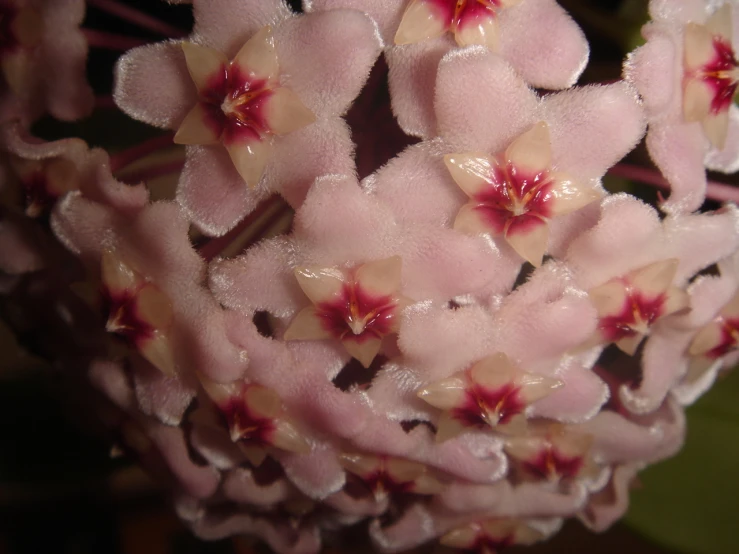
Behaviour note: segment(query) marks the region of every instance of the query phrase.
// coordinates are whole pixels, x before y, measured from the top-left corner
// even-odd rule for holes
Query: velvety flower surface
[[[738,43],[739,17],[736,6],[729,2],[711,4],[697,0],[683,0],[672,2],[654,0],[649,3],[652,20],[642,30],[647,43],[630,54],[624,69],[625,77],[636,86],[644,101],[649,121],[647,145],[651,158],[670,184],[672,192],[663,207],[671,212],[690,212],[700,207],[705,198],[706,168],[730,173],[739,168],[739,112],[732,101],[739,75],[735,50]]]
[[[87,43],[79,27],[84,17],[86,3],[82,0],[4,0],[0,5],[0,63],[3,79],[1,95],[8,97],[10,107],[1,109],[0,118],[4,121],[18,117],[29,123],[47,111],[61,120],[76,120],[90,113],[93,105],[93,94],[85,76],[85,66],[87,54]]]
[[[369,4],[358,0],[305,0],[305,10],[315,12],[340,8],[352,8],[367,12],[377,23],[386,45],[385,56],[390,67],[389,82],[394,112],[400,125],[406,133],[426,138],[434,137],[437,130],[437,120],[434,111],[434,84],[439,61],[451,50],[459,46],[479,45],[489,48],[503,57],[532,86],[550,89],[564,89],[573,85],[585,67],[589,53],[589,47],[580,29],[554,0],[487,1],[419,0],[382,0]]]
[[[578,221],[565,215],[579,210],[603,195],[599,180],[606,171],[641,138],[644,127],[643,115],[634,92],[624,84],[584,87],[539,98],[502,59],[478,47],[448,53],[439,66],[435,101],[439,138],[411,147],[367,180],[366,186],[390,205],[402,219],[454,225],[460,232],[505,240],[519,257],[539,266],[545,253],[556,254],[565,235],[572,231],[567,221]],[[510,249],[500,246],[505,255],[510,255]]]
[[[381,48],[372,21],[357,11],[339,10],[328,13],[293,15],[282,0],[259,0],[247,3],[234,0],[194,1],[195,27],[189,41],[161,43],[132,50],[118,64],[115,97],[119,107],[135,118],[160,127],[179,130],[175,141],[188,144],[186,165],[179,182],[177,200],[194,223],[207,234],[220,235],[229,230],[271,192],[279,192],[294,208],[301,204],[313,179],[323,174],[352,172],[352,145],[346,125],[340,118],[361,88]]]

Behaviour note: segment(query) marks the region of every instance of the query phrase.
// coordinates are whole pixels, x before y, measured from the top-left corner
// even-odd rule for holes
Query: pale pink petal
[[[720,171],[726,173],[733,173],[739,170],[739,107],[732,105],[729,110],[729,118],[728,131],[725,143],[723,149],[710,148],[706,154],[704,161],[706,167],[711,170]]]
[[[542,100],[541,117],[549,123],[554,167],[580,178],[586,177],[591,178],[602,176],[608,168],[616,163],[640,141],[644,133],[646,121],[635,90],[624,82],[616,84],[584,87],[548,96]]]
[[[705,0],[651,0],[649,3],[649,13],[653,20],[662,20],[672,23],[685,24],[692,21],[699,23],[703,23],[707,17],[707,6]]]
[[[259,310],[265,310],[279,317],[291,316],[296,308],[303,305],[305,297],[290,266],[290,254],[292,242],[282,237],[258,243],[250,248],[245,254],[234,259],[215,261],[210,268],[210,287],[219,302],[226,307],[246,313],[252,313]]]
[[[472,47],[462,50],[455,50],[446,55],[440,64],[435,95],[435,107],[438,120],[438,133],[445,141],[452,152],[480,151],[494,153],[502,150],[537,121],[535,113],[537,104],[536,96],[513,70],[500,58],[481,47]]]
[[[262,185],[256,189],[250,189],[236,170],[225,149],[219,145],[214,146],[189,146],[187,160],[181,176],[177,194],[177,200],[193,223],[209,235],[223,235],[232,228],[264,198],[269,194]]]
[[[335,493],[343,487],[346,481],[346,475],[339,462],[336,450],[328,444],[315,445],[311,453],[298,455],[284,452],[276,452],[275,456],[282,464],[286,475],[291,482],[305,494],[314,499],[321,499]]]
[[[197,101],[196,89],[188,71],[180,43],[176,42],[164,42],[133,49],[120,58],[116,67],[116,80],[114,96],[117,105],[126,113],[135,119],[160,127],[176,129]]]
[[[538,1],[522,1],[515,6],[501,11],[499,18],[500,40],[499,52],[516,70],[528,82],[536,87],[551,89],[562,89],[570,87],[576,82],[586,65],[589,54],[588,43],[578,25],[572,20],[564,9],[554,0],[540,0]]]
[[[703,162],[707,147],[707,143],[700,126],[696,123],[666,122],[651,123],[646,141],[649,154],[656,165],[670,184],[671,192],[663,207],[671,213],[689,213],[699,208],[705,199],[706,177]]]
[[[649,117],[658,117],[670,110],[676,109],[680,101],[680,90],[682,74],[680,61],[678,57],[678,49],[672,36],[664,28],[657,25],[647,25],[642,32],[648,40],[645,44],[629,54],[624,65],[624,77],[636,87],[642,98]]]
[[[261,485],[257,482],[249,469],[236,467],[226,473],[222,485],[225,496],[231,500],[241,503],[269,507],[288,499],[291,489],[289,483],[284,479],[279,479],[267,485]]]
[[[453,222],[459,209],[468,198],[454,182],[444,164],[438,143],[432,142],[411,146],[389,162],[374,174],[363,181],[363,185],[371,193],[391,208],[398,219],[409,224],[424,223],[448,226]]]
[[[224,53],[228,59],[232,59],[243,45],[256,33],[266,25],[276,25],[289,18],[292,13],[284,2],[272,0],[251,0],[247,2],[236,0],[193,0],[193,5],[195,24],[193,35],[195,41],[202,43]]]
[[[139,406],[145,414],[154,416],[167,425],[179,425],[185,412],[195,395],[196,391],[192,384],[188,385],[178,377],[167,376],[147,363],[133,363],[133,383]]]
[[[603,490],[590,496],[587,504],[578,516],[581,521],[589,528],[597,532],[605,531],[626,513],[629,503],[631,485],[637,475],[639,463],[622,465],[615,468],[610,481]]]
[[[295,91],[307,108],[319,116],[343,114],[364,85],[370,70],[381,50],[382,45],[375,26],[369,18],[360,12],[349,10],[335,10],[333,11],[305,14],[300,17],[287,20],[275,29],[275,39],[281,71],[284,77],[282,84]]]
[[[434,91],[437,79],[437,72],[440,61],[449,50],[449,42],[444,39],[440,39],[387,49],[384,54],[390,68],[388,79],[390,90],[392,109],[402,130],[409,135],[425,138],[429,138],[438,135],[437,120],[434,111]]]
[[[386,44],[390,45],[398,24],[407,4],[406,2],[400,2],[396,0],[380,1],[369,3],[365,0],[303,0],[303,8],[305,12],[324,11],[338,9],[354,9],[368,14],[372,19],[376,21]]]
[[[386,527],[382,526],[379,519],[372,520],[369,527],[369,535],[371,539],[383,552],[395,552],[404,551],[420,545],[434,537],[435,533],[433,522],[425,507],[419,503],[412,506],[404,513],[400,519]]]

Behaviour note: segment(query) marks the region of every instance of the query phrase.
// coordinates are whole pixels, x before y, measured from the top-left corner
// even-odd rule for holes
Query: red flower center
[[[375,296],[370,294],[357,284],[349,284],[345,283],[338,298],[334,300],[321,303],[316,305],[316,315],[320,318],[323,328],[339,340],[350,339],[360,343],[371,338],[382,338],[391,333],[396,313],[397,301],[391,296]]]
[[[739,63],[736,59],[734,51],[730,43],[721,37],[713,37],[714,56],[704,67],[697,71],[695,77],[707,82],[713,91],[713,98],[711,102],[711,113],[716,114],[728,110],[731,104],[739,83],[739,75],[737,70]]]
[[[440,17],[449,29],[454,31],[468,21],[473,21],[481,16],[489,17],[496,14],[496,10],[500,8],[501,4],[500,0],[431,0],[431,4],[435,7]]]
[[[635,336],[640,331],[640,327],[650,327],[663,313],[666,299],[666,295],[662,294],[649,298],[637,291],[633,291],[628,293],[620,313],[602,318],[598,326],[607,340],[615,342],[623,338]]]
[[[107,330],[122,336],[132,344],[138,344],[142,341],[150,338],[154,335],[155,328],[139,315],[137,303],[137,290],[128,290],[118,293],[112,293],[109,289],[103,288],[103,303],[108,314]]]
[[[462,405],[450,411],[452,416],[467,426],[472,427],[484,427],[489,425],[506,424],[516,415],[522,413],[526,406],[520,396],[520,387],[509,383],[495,389],[490,389],[473,383],[465,392],[465,397]],[[491,421],[491,415],[497,414],[498,419]]]
[[[541,450],[534,460],[525,462],[522,464],[525,470],[532,474],[545,479],[557,476],[564,478],[572,478],[576,477],[584,465],[584,459],[580,456],[576,456],[570,457],[562,455],[555,447],[550,446]]]
[[[237,141],[260,140],[270,132],[265,113],[266,102],[273,92],[269,82],[263,79],[256,79],[251,75],[243,73],[236,64],[227,64],[211,79],[206,88],[201,94],[201,103],[208,116],[208,123],[227,145]]]
[[[236,397],[232,397],[225,403],[219,407],[225,419],[227,424],[233,435],[238,435],[239,440],[254,446],[266,446],[272,444],[272,436],[275,430],[275,425],[272,419],[260,416],[254,413],[246,404],[242,398]]]
[[[729,318],[727,319],[721,318],[721,342],[716,346],[704,354],[707,358],[717,359],[725,355],[734,350],[736,350],[739,344],[739,319],[735,318]]]

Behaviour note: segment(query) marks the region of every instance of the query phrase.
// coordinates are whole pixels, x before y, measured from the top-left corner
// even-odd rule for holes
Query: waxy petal
[[[486,190],[492,185],[492,179],[494,163],[489,156],[482,154],[470,153],[468,154],[451,154],[444,156],[444,162],[449,172],[454,180],[465,193],[471,198],[473,198]]]
[[[411,0],[402,18],[394,39],[395,45],[404,45],[419,42],[440,36],[447,31],[447,25],[438,12],[428,0]]]
[[[282,419],[277,421],[272,436],[272,444],[276,447],[286,451],[300,454],[304,454],[310,452],[311,448],[310,444],[302,434],[297,429],[292,423]]]
[[[694,23],[689,23],[685,26],[684,37],[684,69],[688,72],[702,69],[707,64],[711,61],[714,55],[714,38],[712,33],[706,26]]]
[[[185,56],[188,71],[198,91],[202,96],[206,96],[212,87],[214,82],[225,81],[228,62],[227,58],[220,52],[206,46],[185,41],[181,43],[181,47]]]
[[[399,256],[394,256],[387,259],[365,263],[356,270],[355,277],[356,282],[367,292],[373,295],[380,296],[389,296],[397,294],[401,285],[401,280],[402,258]]]
[[[636,270],[630,273],[628,280],[634,288],[643,294],[649,296],[654,296],[665,293],[673,282],[679,265],[679,260],[675,258],[659,261],[647,266]]]
[[[303,104],[298,95],[289,89],[282,87],[275,90],[271,95],[267,101],[265,118],[271,132],[279,136],[287,134],[302,128],[314,122],[316,119],[315,115]]]
[[[701,122],[710,115],[714,92],[711,86],[708,82],[701,79],[690,79],[685,83],[683,94],[683,117],[686,122]]]
[[[338,298],[342,291],[344,284],[345,276],[341,271],[335,268],[303,267],[301,268],[296,268],[294,272],[299,285],[307,297],[315,304],[330,301]]]
[[[248,186],[254,188],[259,184],[270,156],[272,149],[272,144],[270,140],[266,139],[260,140],[251,140],[244,142],[236,142],[229,145],[225,145],[229,155],[237,171]]]
[[[222,129],[212,118],[209,112],[202,103],[198,102],[190,111],[180,125],[173,139],[173,143],[187,145],[210,145],[219,143]]]
[[[259,31],[243,45],[231,62],[231,69],[237,69],[242,76],[247,76],[255,80],[273,81],[279,76],[279,65],[272,29],[269,25]]]
[[[293,340],[320,340],[333,338],[333,334],[325,328],[321,319],[316,313],[316,309],[312,306],[309,306],[300,311],[297,316],[293,319],[283,336],[284,340],[288,341]]]
[[[447,411],[459,405],[463,401],[467,384],[461,377],[453,377],[429,385],[418,391],[417,396],[426,402],[437,408]]]
[[[355,340],[352,336],[348,336],[341,341],[344,347],[350,355],[358,360],[365,368],[369,368],[372,362],[379,352],[382,345],[382,340],[374,337],[364,338],[360,341]]]
[[[492,12],[484,14],[476,14],[473,20],[462,21],[455,32],[455,39],[458,45],[464,47],[464,46],[479,45],[484,46],[493,51],[497,51],[499,43],[499,30],[496,15]]]
[[[622,282],[613,280],[594,288],[588,291],[588,296],[598,312],[599,317],[603,317],[620,313],[627,299],[627,291]]]
[[[142,342],[138,347],[141,354],[153,365],[165,375],[173,377],[176,373],[176,364],[172,345],[167,334],[156,329],[152,337]]]
[[[136,304],[138,315],[150,324],[160,330],[164,330],[172,324],[173,316],[171,301],[159,288],[152,284],[148,283],[139,289],[137,293]]]
[[[539,122],[530,129],[521,135],[506,149],[505,154],[506,159],[515,166],[517,170],[521,170],[533,174],[537,174],[549,170],[552,162],[551,143],[548,125],[544,122]]]
[[[513,227],[510,228],[505,237],[507,241],[516,252],[523,258],[536,267],[541,266],[548,243],[548,226],[544,221],[534,217],[528,217],[526,227],[519,230]]]

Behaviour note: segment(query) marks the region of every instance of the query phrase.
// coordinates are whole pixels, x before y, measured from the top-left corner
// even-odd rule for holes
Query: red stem
[[[163,21],[125,5],[115,0],[87,0],[89,5],[143,28],[167,37],[176,38],[185,36],[185,32]]]
[[[82,31],[90,47],[94,47],[119,51],[125,51],[149,43],[146,40],[138,38],[114,34],[96,30],[83,28]]]
[[[251,225],[260,218],[263,214],[282,201],[279,196],[274,195],[263,201],[243,220],[233,229],[221,237],[217,237],[210,240],[198,248],[198,252],[207,262],[211,261],[222,252],[225,248]]]
[[[181,171],[184,165],[184,160],[175,160],[139,170],[124,174],[121,178],[124,182],[131,183],[138,183],[144,181],[148,181],[159,177],[176,173]]]
[[[658,171],[652,169],[621,163],[611,168],[608,172],[610,175],[622,177],[647,184],[653,185],[662,189],[670,190],[670,185]],[[713,200],[720,201],[728,201],[739,203],[739,187],[735,187],[724,183],[713,181],[707,181],[706,197]]]
[[[111,171],[115,173],[133,162],[159,150],[173,145],[173,134],[172,132],[154,137],[137,145],[112,155],[110,159]]]

